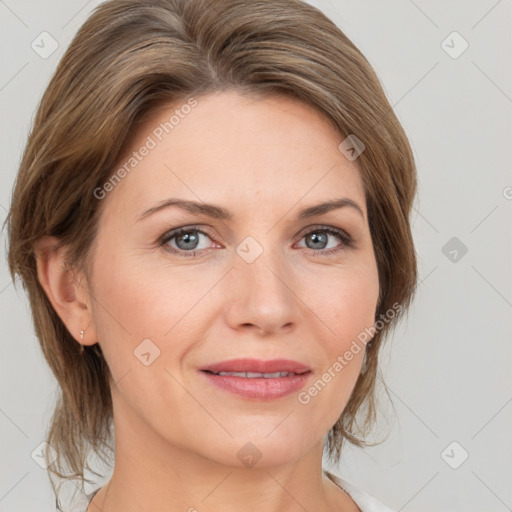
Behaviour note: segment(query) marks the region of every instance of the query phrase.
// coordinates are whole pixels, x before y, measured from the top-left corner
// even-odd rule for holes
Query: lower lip
[[[269,378],[248,378],[233,376],[223,376],[201,371],[208,379],[211,383],[220,388],[247,399],[268,400],[280,398],[288,395],[301,389],[310,375],[310,371],[302,374],[289,377]]]

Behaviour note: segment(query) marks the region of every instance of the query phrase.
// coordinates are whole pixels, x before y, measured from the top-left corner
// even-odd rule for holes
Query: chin
[[[221,441],[215,442],[209,447],[207,457],[220,464],[237,468],[258,469],[268,468],[290,464],[301,458],[315,443],[308,444],[298,431],[296,436],[281,436],[275,432],[268,436],[255,433],[252,437],[249,432],[238,438],[224,439],[224,448]],[[212,447],[216,447],[212,453]]]

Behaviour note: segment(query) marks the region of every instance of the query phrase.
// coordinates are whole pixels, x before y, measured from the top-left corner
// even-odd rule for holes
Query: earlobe
[[[34,247],[37,265],[37,273],[39,281],[54,309],[71,334],[77,341],[90,346],[98,341],[93,321],[89,295],[83,274],[75,272],[67,266],[66,247],[58,245],[59,240],[52,236],[44,236],[36,242]],[[83,337],[80,332],[84,331]]]

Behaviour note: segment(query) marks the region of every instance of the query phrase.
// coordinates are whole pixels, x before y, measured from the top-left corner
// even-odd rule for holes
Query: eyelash
[[[168,252],[186,258],[200,256],[202,252],[209,252],[209,250],[194,250],[188,251],[175,249],[167,245],[169,241],[185,233],[197,233],[202,234],[215,241],[207,232],[193,226],[180,228],[167,232],[159,239],[158,243]],[[351,236],[344,231],[328,226],[317,226],[302,235],[300,240],[313,233],[327,233],[341,239],[342,245],[334,248],[320,250],[308,249],[316,254],[331,255],[354,247],[354,242]]]

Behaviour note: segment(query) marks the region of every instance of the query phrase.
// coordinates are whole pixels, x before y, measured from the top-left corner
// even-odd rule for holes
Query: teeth
[[[247,378],[275,378],[286,377],[296,375],[292,372],[282,372],[268,373],[246,372],[218,372],[215,374],[222,376],[227,376],[225,375]]]

